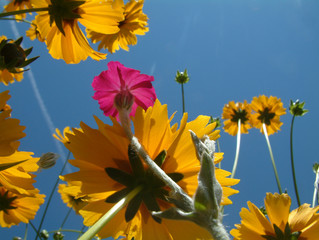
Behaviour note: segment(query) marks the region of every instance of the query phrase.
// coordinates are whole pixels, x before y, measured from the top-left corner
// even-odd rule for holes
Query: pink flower
[[[125,108],[122,103],[127,104],[127,108],[133,107],[132,108],[129,116],[134,116],[137,106],[141,106],[144,110],[153,105],[156,98],[156,93],[150,81],[154,81],[154,77],[144,74],[140,74],[140,71],[126,67],[119,62],[114,62],[112,61],[108,63],[108,70],[104,71],[98,76],[94,77],[92,85],[95,92],[93,99],[98,100],[100,107],[106,116],[112,116],[119,119],[119,114],[116,106]]]

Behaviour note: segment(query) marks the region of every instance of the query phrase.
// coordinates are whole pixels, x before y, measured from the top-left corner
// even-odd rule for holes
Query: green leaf
[[[275,224],[273,224],[273,226],[275,231],[276,237],[277,235],[277,240],[284,240],[284,235],[280,228]]]
[[[21,37],[14,41],[14,42],[16,45],[20,45],[22,43],[23,39],[22,35]]]
[[[121,190],[116,192],[108,197],[106,198],[105,202],[110,203],[116,203],[122,199],[128,195],[126,194],[129,194],[132,189],[130,188],[125,188]]]
[[[180,173],[176,172],[172,173],[167,173],[167,174],[173,181],[177,183],[178,182],[184,178],[184,175]]]
[[[156,199],[152,193],[144,193],[143,200],[144,203],[147,208],[150,212],[155,211],[160,211],[160,208],[156,200]],[[157,217],[152,216],[154,217],[153,218],[156,222],[161,223],[161,219]]]
[[[23,61],[25,62],[18,66],[19,67],[24,67],[30,64],[34,61],[40,57],[38,56],[31,58],[25,61]]]
[[[128,222],[133,219],[139,209],[140,206],[142,202],[142,195],[139,193],[129,202],[127,208],[125,212],[125,218],[126,222]]]
[[[138,176],[143,177],[145,174],[144,167],[142,162],[140,158],[131,145],[129,145],[128,148],[128,156],[132,170],[133,174],[136,176]]]
[[[30,48],[24,50],[26,57],[32,52],[33,48],[34,47],[30,47]]]
[[[160,167],[162,166],[165,160],[167,153],[167,152],[168,151],[164,150],[160,152],[154,160],[155,163]]]
[[[105,168],[105,170],[109,177],[125,186],[130,186],[135,183],[135,178],[129,174],[121,170],[115,168],[111,168]]]

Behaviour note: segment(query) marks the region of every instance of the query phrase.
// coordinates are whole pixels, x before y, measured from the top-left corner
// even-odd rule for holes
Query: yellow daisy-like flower
[[[17,150],[19,145],[19,141],[18,140],[22,138],[26,135],[23,131],[26,127],[19,125],[20,121],[17,119],[11,118],[11,109],[7,107],[7,102],[10,98],[9,91],[5,91],[1,93],[0,94],[0,148],[0,156],[6,156],[12,154]]]
[[[280,120],[280,116],[286,114],[285,109],[281,100],[276,97],[270,96],[269,98],[264,95],[258,97],[254,97],[251,103],[251,107],[253,111],[255,111],[256,112],[252,114],[251,121],[252,126],[256,128],[259,128],[262,133],[263,133],[263,124],[265,124],[268,135],[275,133],[279,130],[280,130],[280,126],[283,124]]]
[[[62,200],[67,206],[71,208],[71,206],[78,215],[80,210],[85,206],[87,205],[88,197],[84,195],[80,196],[79,195],[81,186],[80,182],[73,182],[72,185],[60,184],[58,188],[58,192],[60,193]]]
[[[6,12],[19,11],[17,10],[32,9],[31,0],[12,0],[9,4],[4,7]],[[15,18],[18,19],[22,19],[26,18],[26,14],[24,12],[23,14],[15,15]]]
[[[252,203],[248,202],[248,209],[243,208],[240,214],[242,219],[241,224],[234,225],[238,228],[230,231],[235,240],[247,240],[284,239],[313,240],[318,239],[319,233],[319,206],[311,208],[309,204],[304,204],[290,213],[291,198],[286,194],[282,194],[274,193],[276,194],[267,193],[265,200],[265,205],[268,218]],[[295,236],[295,239],[290,237]]]
[[[5,69],[0,70],[0,82],[5,83],[3,84],[7,86],[10,83],[14,83],[16,81],[20,82],[23,78],[23,72],[20,71],[23,71],[23,68],[18,68],[19,73],[12,73]]]
[[[28,195],[19,194],[13,191],[9,190],[2,186],[0,186],[0,227],[10,227],[13,225],[17,225],[21,222],[27,223],[34,218],[41,204],[43,204],[45,195],[39,194],[39,191],[36,189],[32,190]]]
[[[223,111],[222,118],[225,119],[224,124],[224,128],[225,132],[226,132],[233,136],[237,135],[238,129],[238,122],[240,118],[241,123],[240,127],[241,133],[248,133],[248,129],[252,128],[251,127],[250,123],[251,113],[251,108],[245,99],[244,103],[239,102],[235,103],[233,100],[224,106]]]
[[[73,154],[75,160],[70,160],[71,164],[79,168],[78,172],[65,175],[62,179],[68,182],[81,181],[81,193],[93,197],[80,212],[84,219],[84,224],[88,226],[92,225],[111,208],[118,199],[124,196],[135,183],[141,184],[144,188],[128,206],[120,211],[98,234],[102,238],[111,236],[116,239],[122,235],[129,239],[156,239],[160,240],[171,239],[211,239],[211,235],[204,229],[191,222],[162,219],[151,216],[150,211],[155,210],[163,210],[173,206],[166,199],[169,189],[153,175],[139,159],[133,149],[129,146],[129,142],[122,127],[115,119],[111,118],[113,125],[107,125],[97,118],[98,129],[93,129],[81,122],[82,133],[74,129],[74,135],[67,134],[71,143],[65,145]],[[138,106],[133,122],[135,134],[151,158],[157,162],[159,166],[191,196],[195,193],[198,184],[197,177],[200,167],[189,131],[193,131],[200,137],[207,135],[214,140],[219,137],[219,131],[213,131],[216,124],[209,124],[210,116],[200,116],[187,124],[187,112],[182,118],[179,129],[177,124],[169,125],[174,117],[168,118],[167,107],[156,100],[154,106],[149,108],[145,111]],[[227,178],[230,173],[221,169],[216,168],[216,176],[223,189],[222,204],[226,205],[232,203],[227,197],[239,192],[229,187],[237,184],[239,180]],[[163,163],[156,157],[162,154],[164,149],[167,154]],[[222,153],[215,153],[215,163],[222,160]],[[123,175],[128,181],[122,181]],[[133,161],[137,161],[136,164],[129,164]]]
[[[42,42],[45,42],[45,40],[41,35],[35,22],[36,21],[32,21],[32,23],[29,29],[29,30],[26,31],[26,36],[28,36],[32,41],[36,39],[37,39]]]
[[[68,125],[67,127],[65,127],[63,131],[63,135],[62,135],[60,130],[57,127],[56,129],[56,133],[53,134],[54,139],[55,138],[64,144],[70,142],[67,136],[66,137],[66,133],[71,134],[73,134],[73,132]],[[83,131],[79,128],[75,128],[76,130],[81,131]]]
[[[128,45],[137,45],[137,39],[136,35],[145,35],[146,32],[148,32],[147,21],[148,20],[147,15],[142,12],[144,0],[132,0],[128,1],[124,6],[124,0],[114,0],[113,5],[120,8],[124,9],[124,15],[125,19],[119,23],[120,31],[116,33],[112,34],[104,34],[100,32],[93,31],[92,29],[87,29],[87,35],[92,41],[94,43],[101,41],[98,47],[99,51],[101,48],[108,49],[112,53],[113,53],[121,48],[127,51],[129,50]]]
[[[17,151],[11,155],[5,156],[0,157],[0,164],[11,164],[15,166],[0,171],[0,185],[11,191],[14,191],[20,194],[26,195],[30,194],[30,190],[34,190],[33,182],[35,182],[34,177],[36,176],[30,172],[35,172],[40,168],[37,164],[39,158],[32,158],[32,152],[25,152]]]
[[[89,0],[82,1],[74,0],[58,0],[51,2],[51,0],[33,0],[32,3],[35,8],[49,7],[51,12],[39,12],[35,19],[35,23],[38,27],[40,34],[45,40],[50,53],[53,58],[60,59],[64,59],[66,63],[77,63],[85,59],[89,56],[95,60],[106,59],[106,54],[98,52],[92,49],[79,26],[78,21],[86,27],[99,32],[112,34],[119,31],[118,23],[124,19],[122,9],[113,9],[111,1]],[[62,8],[66,10],[62,13],[58,10]]]

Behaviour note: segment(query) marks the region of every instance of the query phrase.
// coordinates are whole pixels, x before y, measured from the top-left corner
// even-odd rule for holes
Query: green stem
[[[268,134],[265,123],[263,123],[263,130],[264,134],[268,147],[272,163],[275,175],[278,188],[279,193],[282,194],[282,190],[278,175],[277,169],[275,163],[272,150],[271,146],[269,141]]]
[[[239,155],[240,148],[241,136],[241,119],[238,119],[238,128],[237,137],[236,152],[235,156],[234,163],[232,171],[231,178],[234,178],[237,167]]]
[[[81,233],[81,231],[80,230],[70,229],[58,229],[60,230],[55,230],[47,232],[50,233],[48,234],[59,232],[68,232]]]
[[[68,158],[69,160],[70,154],[71,153],[69,150],[67,157],[67,158],[61,170],[57,179],[53,188],[51,192],[45,209],[39,226],[37,232],[38,233],[35,239],[36,240],[38,239],[38,234],[39,234],[47,212],[49,206],[56,188],[58,184],[60,179],[59,178],[60,174],[61,176],[65,168],[67,163],[68,163]]]
[[[291,124],[290,139],[290,147],[291,159],[291,163],[293,179],[295,191],[297,202],[299,207],[301,205],[298,191],[296,178],[295,171],[294,163],[293,146],[293,127],[294,123],[295,115],[293,115]]]
[[[78,238],[84,233],[84,230],[86,227],[84,224],[80,231]]]
[[[27,9],[19,10],[15,11],[7,12],[0,13],[0,18],[2,18],[8,16],[12,16],[21,14],[25,13],[34,12],[49,11],[49,8],[47,7],[43,8],[35,8]]]
[[[42,239],[40,235],[39,234],[39,233],[36,228],[30,220],[29,223],[33,229],[36,233],[39,238]]]
[[[0,20],[11,20],[23,22],[30,24],[31,24],[33,23],[24,19],[10,18],[0,18]]]
[[[72,207],[70,208],[69,209],[61,225],[59,229],[61,230],[63,227],[70,214],[71,213],[73,208]]]
[[[182,98],[182,101],[183,113],[185,113],[185,107],[184,92],[184,85],[185,84],[181,83]]]
[[[131,201],[142,189],[142,186],[139,186],[134,189],[125,197],[118,202],[106,213],[77,240],[87,240],[91,239],[110,221],[121,209],[125,207],[127,203]]]
[[[28,226],[28,224],[26,224],[25,235],[24,236],[24,240],[27,240]]]
[[[316,198],[317,196],[319,202],[318,193],[319,177],[319,167],[316,173],[316,178],[314,184],[314,190],[313,197],[312,206],[314,209],[316,202]]]

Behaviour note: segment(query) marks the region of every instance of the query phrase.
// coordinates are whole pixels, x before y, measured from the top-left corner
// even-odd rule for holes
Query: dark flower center
[[[247,115],[247,114],[246,110],[240,109],[239,108],[237,112],[234,108],[233,110],[233,113],[231,121],[234,122],[236,122],[237,123],[239,119],[240,119],[243,124],[248,120]]]
[[[0,195],[0,211],[4,211],[7,215],[8,213],[8,211],[6,210],[16,209],[17,207],[12,206],[12,202],[17,198],[17,196],[13,197],[9,197],[8,195],[9,191],[2,192],[1,190]]]
[[[140,186],[143,188],[129,203],[126,210],[125,214],[125,218],[127,222],[133,219],[135,215],[138,211],[143,201],[148,211],[161,211],[160,207],[157,200],[168,202],[167,198],[170,192],[165,188],[165,183],[158,178],[148,169],[144,169],[144,166],[141,160],[130,144],[128,150],[128,157],[130,162],[132,173],[128,173],[119,169],[115,168],[105,168],[106,173],[114,180],[125,186],[126,187],[109,196],[106,200],[106,202],[111,203],[115,203],[122,199],[134,189]],[[164,149],[154,160],[157,165],[161,167],[164,162],[166,156],[166,152]],[[183,179],[183,174],[175,172],[176,173],[167,173],[167,175],[177,182]],[[152,218],[159,223],[161,223],[161,219],[157,217]]]
[[[55,22],[57,27],[64,36],[65,34],[63,27],[63,23],[67,23],[71,24],[74,23],[74,20],[81,17],[79,13],[79,8],[83,3],[84,5],[85,1],[76,1],[56,0],[52,0],[50,6],[49,4],[50,25],[51,26],[53,22]]]
[[[275,116],[277,114],[270,112],[269,108],[266,107],[263,111],[260,110],[258,111],[260,115],[259,116],[258,118],[261,122],[267,124],[265,125],[270,125],[271,123],[271,121]]]

